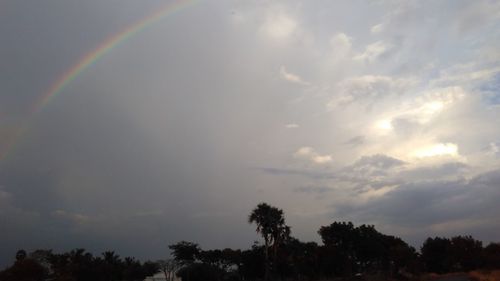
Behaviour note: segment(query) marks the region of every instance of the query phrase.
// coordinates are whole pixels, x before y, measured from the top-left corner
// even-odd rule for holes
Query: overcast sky
[[[167,246],[180,240],[196,241],[203,248],[248,248],[258,237],[246,218],[254,206],[264,201],[283,209],[294,236],[302,240],[319,242],[318,227],[342,220],[373,224],[382,232],[399,236],[417,248],[427,236],[469,234],[485,242],[500,241],[500,46],[500,1],[357,1],[201,1],[163,19],[122,42],[83,71],[40,111],[32,115],[34,103],[67,71],[106,40],[165,6],[168,1],[103,0],[54,0],[32,1],[0,1],[0,156],[0,244],[0,266],[11,262],[17,249],[52,248],[59,251],[82,247],[97,254],[111,248],[123,256],[155,259],[168,256]]]

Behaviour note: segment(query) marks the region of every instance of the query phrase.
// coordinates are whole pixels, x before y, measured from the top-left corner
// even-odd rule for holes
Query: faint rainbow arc
[[[101,57],[123,42],[132,37],[141,31],[166,17],[193,5],[202,0],[177,0],[163,6],[155,12],[140,20],[130,25],[103,42],[96,48],[82,57],[69,69],[62,74],[40,98],[38,98],[31,108],[31,113],[22,126],[15,130],[0,150],[0,161],[2,161],[15,150],[16,145],[24,134],[31,128],[33,115],[37,114],[44,108],[56,97],[63,91],[65,87],[78,77],[78,75],[94,63],[98,61]]]
[[[95,49],[84,56],[72,67],[63,74],[33,106],[32,112],[36,113],[40,111],[52,100],[61,93],[64,88],[69,84],[82,72],[91,65],[100,59],[104,55],[121,43],[153,24],[172,14],[190,6],[199,1],[193,0],[180,0],[169,4],[147,17],[131,25],[102,43]]]

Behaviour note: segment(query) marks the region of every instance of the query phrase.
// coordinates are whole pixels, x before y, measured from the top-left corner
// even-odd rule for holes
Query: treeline
[[[290,227],[286,225],[283,211],[262,202],[251,213],[247,221],[256,225],[256,231],[263,237],[263,243],[256,243],[249,249],[221,249],[203,250],[196,243],[183,241],[170,245],[172,258],[153,262],[142,263],[132,258],[121,259],[113,252],[106,252],[100,257],[95,257],[83,250],[75,250],[68,253],[55,254],[50,251],[39,250],[29,254],[19,251],[15,264],[0,273],[0,280],[29,281],[33,280],[76,281],[105,280],[109,281],[128,280],[141,280],[160,271],[171,281],[176,275],[184,281],[232,281],[255,280],[349,280],[353,278],[368,280],[370,276],[377,276],[382,280],[417,280],[419,275],[426,272],[443,273],[481,269],[500,269],[500,244],[492,243],[483,248],[482,242],[468,236],[458,236],[450,238],[428,238],[421,247],[419,252],[400,238],[380,233],[371,225],[354,226],[352,222],[334,222],[317,230],[323,244],[300,241],[292,236]]]
[[[491,243],[484,248],[482,242],[474,239],[470,236],[457,236],[450,239],[438,237],[427,239],[421,248],[420,260],[425,266],[425,270],[429,272],[440,273],[445,273],[461,271],[470,271],[478,269],[500,269],[500,243]]]
[[[321,227],[319,231],[323,245],[312,242],[304,242],[292,237],[287,238],[277,249],[275,253],[272,249],[269,253],[269,271],[267,280],[334,280],[369,279],[369,276],[377,276],[382,280],[416,280],[424,273],[466,272],[478,269],[500,269],[500,244],[492,243],[485,247],[478,241],[469,236],[458,236],[451,238],[428,238],[424,243],[419,253],[400,238],[380,233],[372,225],[363,225],[356,227],[350,222],[335,222],[330,225]],[[195,243],[183,241],[171,246],[173,258],[180,265],[177,274],[183,281],[220,280],[266,280],[266,268],[265,245],[255,244],[248,250],[219,249],[211,250],[203,250]]]
[[[28,254],[23,250],[19,250],[16,255],[14,264],[6,269],[0,272],[0,281],[43,281],[47,280],[60,281],[110,281],[114,280],[133,281],[145,280],[143,279],[159,271],[158,263],[149,261],[143,263],[131,257],[121,258],[112,251],[103,252],[101,256],[94,256],[83,249],[77,249],[64,253],[53,253],[52,250],[36,250]]]

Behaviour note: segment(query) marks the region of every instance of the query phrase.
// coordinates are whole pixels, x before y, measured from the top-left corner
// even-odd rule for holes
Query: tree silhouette
[[[27,256],[27,255],[26,251],[21,249],[16,252],[16,261],[20,261],[24,260]]]
[[[271,246],[273,250],[273,262],[276,263],[277,251],[279,244],[283,242],[290,234],[290,228],[285,223],[284,215],[282,210],[271,206],[266,203],[261,203],[250,213],[248,221],[250,223],[255,223],[257,227],[256,231],[261,234],[264,240],[265,272],[265,280],[269,280],[270,267],[269,252]]]
[[[112,281],[121,279],[121,274],[122,270],[121,265],[122,262],[119,256],[113,251],[106,251],[102,253],[105,271],[108,280],[112,280]]]
[[[11,266],[0,272],[0,281],[40,281],[44,280],[59,281],[110,281],[114,280],[127,281],[142,281],[146,276],[150,276],[158,272],[158,268],[157,264],[149,261],[143,263],[131,257],[128,257],[122,260],[114,252],[110,251],[103,253],[103,258],[94,256],[83,249],[76,249],[63,253],[53,253],[52,250],[35,250],[28,255],[25,251],[18,251],[16,262]]]
[[[199,258],[200,252],[201,251],[198,245],[198,244],[190,242],[185,241],[181,241],[175,244],[169,245],[169,250],[170,248],[173,252],[172,253],[174,257],[174,259],[182,265],[186,265],[190,264],[194,262]]]
[[[482,254],[483,247],[482,246],[482,242],[474,239],[470,236],[457,236],[451,238],[451,250],[450,255],[452,256],[453,264],[453,270],[462,271],[470,271],[476,269],[480,266]]]
[[[266,269],[264,254],[264,246],[260,245],[256,242],[255,242],[250,249],[241,252],[241,263],[240,272],[242,276],[242,280],[261,280],[265,275],[265,267]]]
[[[373,225],[363,225],[356,227],[350,222],[334,222],[330,225],[321,227],[318,232],[323,240],[324,246],[322,253],[323,268],[327,275],[337,274],[348,275],[355,273],[372,273],[383,272],[387,275],[392,276],[396,274],[402,269],[407,270],[411,265],[414,269],[417,256],[415,249],[411,247],[399,238],[378,232]]]
[[[483,249],[483,261],[485,268],[490,269],[500,269],[500,243],[491,243]]]
[[[452,262],[451,251],[451,242],[449,239],[440,237],[430,238],[430,237],[426,239],[421,248],[422,258],[428,272],[441,273],[445,273],[451,271]]]
[[[20,250],[16,255],[16,260],[13,266],[1,272],[0,273],[0,280],[5,281],[42,281],[46,279],[48,275],[47,270],[35,260],[27,257],[25,250]]]
[[[168,259],[164,260],[161,260],[157,261],[158,265],[160,269],[164,274],[166,279],[166,281],[173,281],[174,279],[175,274],[179,268],[180,266],[178,262],[176,260],[172,259]]]
[[[323,264],[322,268],[324,268],[327,275],[334,274],[344,274],[349,275],[354,271],[353,267],[356,265],[354,248],[355,230],[354,225],[350,222],[334,222],[328,226],[322,226],[317,233],[320,235],[325,246],[322,254],[323,258]]]
[[[220,281],[223,274],[219,268],[203,263],[196,262],[191,264],[190,264],[183,267],[179,270],[177,275],[181,277],[182,280],[195,281]]]

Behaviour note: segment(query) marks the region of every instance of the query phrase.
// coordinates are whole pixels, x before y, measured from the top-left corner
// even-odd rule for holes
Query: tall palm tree
[[[119,280],[121,271],[120,267],[122,262],[120,256],[114,253],[116,252],[113,251],[106,251],[102,253],[105,270],[107,276],[107,280]]]
[[[286,226],[283,211],[266,203],[259,203],[249,216],[249,223],[255,223],[257,227],[256,231],[262,235],[265,245],[265,279],[268,280],[270,268],[269,255],[269,248],[273,247],[273,259],[275,264],[276,262],[277,247],[284,239],[284,238],[290,234],[290,228]]]

